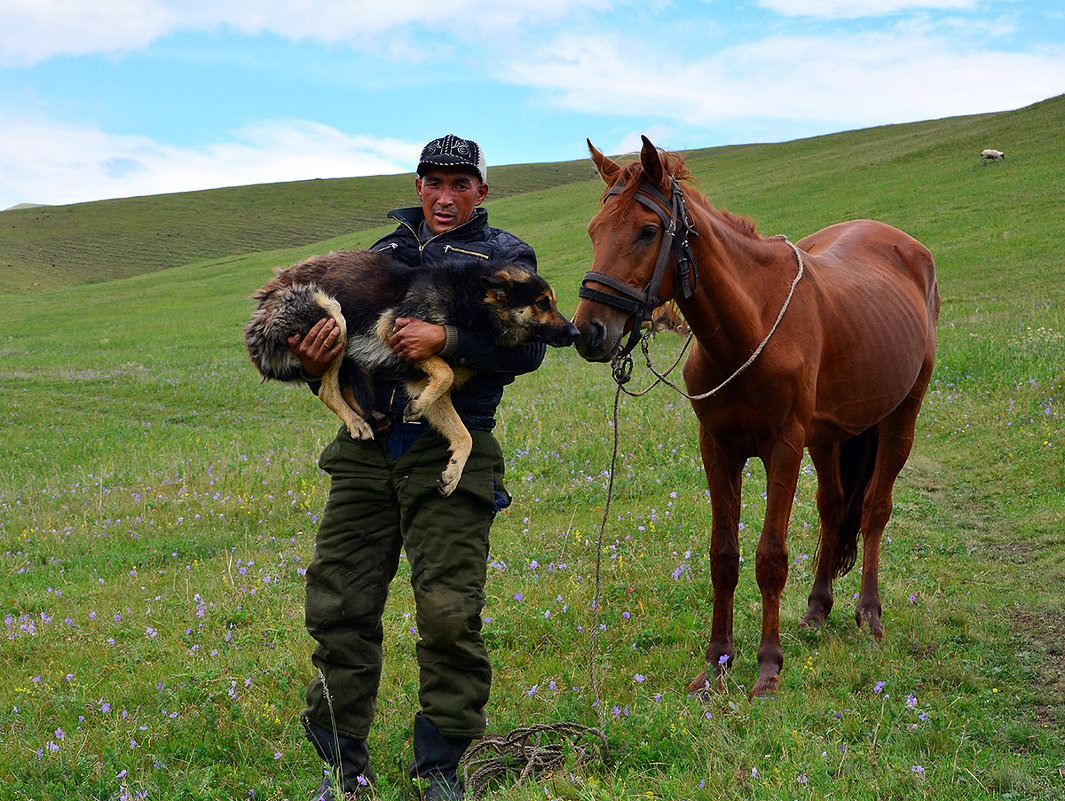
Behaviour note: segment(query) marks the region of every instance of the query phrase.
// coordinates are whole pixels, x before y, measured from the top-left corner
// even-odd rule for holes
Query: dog
[[[380,252],[359,249],[316,256],[280,271],[252,296],[259,304],[244,332],[249,355],[264,380],[292,381],[305,379],[300,362],[288,348],[288,338],[297,332],[304,336],[317,321],[328,316],[337,322],[344,350],[323,375],[318,397],[342,420],[353,438],[367,440],[375,436],[369,416],[373,407],[373,376],[381,375],[404,383],[412,400],[405,411],[408,418],[422,417],[447,438],[450,449],[449,461],[439,480],[439,490],[447,497],[457,485],[472,447],[472,438],[451,403],[450,390],[474,374],[467,368],[453,368],[439,355],[414,364],[399,359],[387,343],[397,317],[410,317],[441,325],[457,325],[474,331],[505,347],[538,341],[558,348],[571,345],[579,331],[558,309],[553,290],[541,276],[516,263],[470,258],[412,268]]]

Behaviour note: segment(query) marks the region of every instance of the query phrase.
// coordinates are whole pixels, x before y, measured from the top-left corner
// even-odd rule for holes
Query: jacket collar
[[[411,207],[391,210],[387,216],[399,222],[411,231],[421,244],[426,244],[432,239],[444,237],[465,240],[472,238],[477,239],[481,238],[481,233],[488,224],[488,214],[486,208],[476,207],[470,219],[458,227],[437,235],[432,235],[425,224],[424,212],[421,207]]]

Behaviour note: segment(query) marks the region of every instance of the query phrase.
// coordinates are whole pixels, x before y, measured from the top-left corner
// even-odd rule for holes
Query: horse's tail
[[[834,578],[844,577],[852,568],[857,558],[859,536],[863,511],[865,491],[871,479],[875,467],[878,448],[878,428],[874,426],[854,437],[841,442],[839,448],[840,473],[843,491],[843,508],[837,532],[833,556]]]

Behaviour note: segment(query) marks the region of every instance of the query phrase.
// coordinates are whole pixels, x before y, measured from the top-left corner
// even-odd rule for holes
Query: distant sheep
[[[981,158],[984,163],[992,161],[997,161],[1005,158],[1005,153],[995,149],[986,149],[981,152]]]

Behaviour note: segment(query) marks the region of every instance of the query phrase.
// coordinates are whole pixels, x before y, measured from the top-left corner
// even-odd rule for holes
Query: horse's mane
[[[724,209],[716,208],[696,189],[694,177],[686,166],[684,158],[681,154],[658,149],[666,174],[677,180],[685,190],[685,197],[689,203],[693,202],[741,234],[755,237],[759,236],[753,221],[746,217],[736,215]],[[618,207],[621,214],[629,209],[635,198],[638,189],[645,179],[645,173],[641,161],[637,160],[621,166],[621,171],[613,185],[603,192],[601,203],[605,201],[611,188],[620,184],[624,188],[617,194],[621,202]]]

